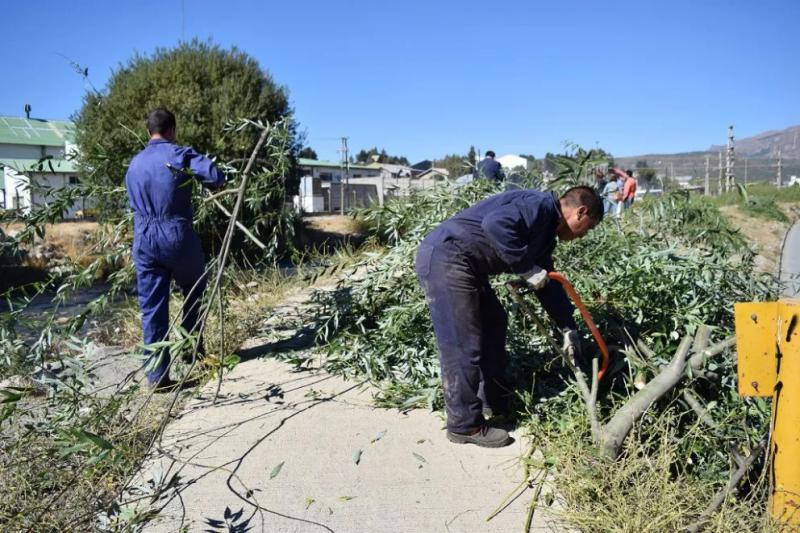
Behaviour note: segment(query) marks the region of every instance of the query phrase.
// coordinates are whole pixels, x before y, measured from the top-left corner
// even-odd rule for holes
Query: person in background
[[[484,159],[479,162],[477,170],[478,170],[478,178],[482,178],[498,182],[503,181],[505,177],[503,173],[501,164],[495,160],[496,155],[492,150],[487,151]]]
[[[623,208],[627,210],[627,209],[631,208],[635,198],[637,187],[637,180],[633,176],[633,171],[629,169],[626,172],[626,176],[623,188]]]
[[[607,212],[606,201],[603,195],[603,191],[605,187],[608,182],[605,175],[605,171],[599,168],[595,170],[595,183],[593,187],[595,191],[601,198],[603,202],[604,213]]]
[[[604,202],[605,215],[619,216],[621,207],[622,193],[618,175],[613,172],[609,174],[609,180],[602,191],[601,196]]]
[[[175,144],[176,130],[175,116],[168,109],[160,108],[149,113],[146,123],[150,138],[148,144],[130,162],[125,181],[130,206],[134,214],[134,234],[132,255],[135,265],[139,303],[141,311],[144,344],[149,345],[167,340],[169,330],[169,310],[170,284],[173,279],[184,295],[182,328],[193,333],[197,323],[201,299],[205,288],[204,255],[199,238],[193,229],[192,180],[197,180],[209,188],[216,189],[224,186],[225,178],[210,159],[191,148]],[[159,349],[151,352],[147,363],[149,383],[158,391],[173,389],[176,384],[169,377],[170,355],[166,349]]]

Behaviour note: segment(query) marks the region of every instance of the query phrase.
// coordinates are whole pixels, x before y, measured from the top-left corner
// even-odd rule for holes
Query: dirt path
[[[786,235],[781,256],[780,275],[781,281],[786,284],[783,294],[784,297],[796,298],[800,297],[800,222],[796,222],[789,230]]]
[[[777,273],[782,239],[790,225],[789,223],[755,217],[742,212],[738,205],[720,207],[720,211],[724,214],[732,226],[740,231],[750,244],[755,247],[758,253],[756,257],[756,266],[759,270],[771,273]]]
[[[307,295],[300,293],[276,311],[276,315],[266,321],[261,335],[247,343],[241,351],[244,361],[226,375],[218,403],[213,405],[214,384],[208,384],[167,428],[162,443],[142,469],[127,496],[129,500],[152,494],[154,485],[162,487],[152,508],[160,511],[145,529],[149,531],[196,531],[225,523],[240,526],[247,520],[253,531],[288,532],[323,531],[349,532],[402,531],[436,532],[521,531],[532,490],[526,491],[488,524],[485,519],[520,483],[522,471],[519,460],[527,445],[519,440],[505,449],[489,450],[446,442],[441,415],[417,409],[407,414],[371,406],[373,389],[355,381],[346,381],[317,369],[297,371],[293,366],[270,357],[274,353],[301,354],[310,346],[311,332],[299,328]],[[533,530],[550,530],[544,516],[537,512]],[[150,508],[152,497],[137,502],[139,512]]]

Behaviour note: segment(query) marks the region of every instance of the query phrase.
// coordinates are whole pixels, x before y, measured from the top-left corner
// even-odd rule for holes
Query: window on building
[[[77,176],[69,176],[69,180],[68,181],[70,185],[77,185],[79,184],[79,180]]]

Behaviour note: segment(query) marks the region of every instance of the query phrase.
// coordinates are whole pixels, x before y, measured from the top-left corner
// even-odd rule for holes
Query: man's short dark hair
[[[165,108],[157,108],[149,113],[146,123],[148,131],[151,135],[156,134],[163,134],[176,128],[176,122],[174,114]]]
[[[626,169],[626,173],[629,177],[633,177],[633,170],[629,169],[627,171]]]
[[[490,150],[489,150],[485,153],[486,157],[496,158],[495,157],[496,155],[494,151]]]
[[[603,205],[600,196],[596,193],[594,189],[588,186],[578,186],[570,188],[560,197],[571,207],[576,207],[585,206],[587,209],[587,214],[590,218],[599,222],[603,220]]]

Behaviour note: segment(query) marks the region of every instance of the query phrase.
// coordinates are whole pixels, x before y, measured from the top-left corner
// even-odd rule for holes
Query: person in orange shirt
[[[632,205],[634,200],[637,187],[637,182],[633,175],[633,171],[631,170],[624,171],[619,168],[615,167],[610,169],[610,172],[616,175],[620,178],[619,186],[621,193],[621,202],[620,211],[629,209]]]
[[[633,170],[627,170],[625,179],[623,187],[623,209],[629,209],[632,205],[634,201],[637,188],[637,180],[633,176]]]

